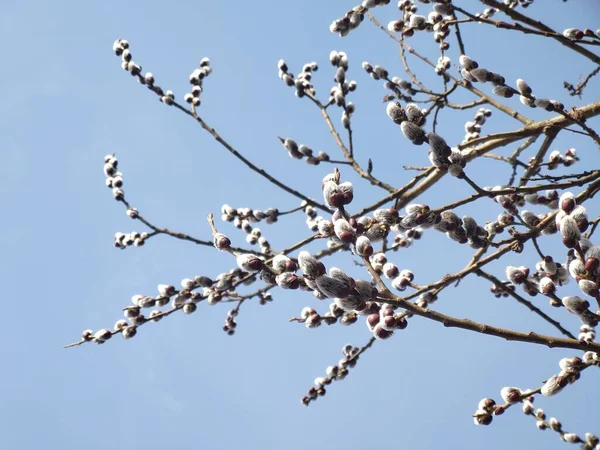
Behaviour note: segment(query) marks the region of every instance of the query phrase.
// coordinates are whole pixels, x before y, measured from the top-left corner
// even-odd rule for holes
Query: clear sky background
[[[425,149],[411,146],[385,114],[384,89],[359,67],[364,60],[383,65],[394,75],[406,78],[394,42],[367,21],[343,40],[328,31],[329,24],[356,3],[346,0],[289,2],[271,1],[4,1],[0,3],[0,47],[2,51],[0,122],[2,232],[0,238],[3,313],[0,382],[0,449],[282,449],[465,448],[565,448],[555,433],[537,431],[534,421],[515,407],[488,427],[474,427],[471,416],[482,397],[498,397],[502,386],[535,387],[558,370],[558,359],[578,353],[504,341],[415,319],[406,330],[366,352],[347,379],[329,386],[327,395],[306,409],[299,402],[315,378],[340,359],[343,344],[364,345],[370,336],[362,321],[351,327],[332,326],[311,330],[286,320],[309,304],[324,312],[328,305],[305,293],[275,291],[273,303],[261,307],[254,301],[243,306],[236,335],[230,338],[221,329],[228,307],[202,304],[193,316],[176,315],[141,328],[135,339],[127,342],[118,337],[103,346],[87,345],[65,351],[62,346],[78,338],[82,329],[111,327],[134,293],[154,295],[157,283],[178,284],[182,278],[203,274],[213,277],[234,265],[229,255],[162,236],[150,240],[145,247],[119,251],[111,246],[115,231],[144,231],[142,225],[129,219],[104,185],[103,156],[115,152],[124,175],[126,196],[151,222],[208,239],[207,212],[219,212],[221,205],[288,209],[299,203],[245,168],[186,116],[164,105],[123,71],[110,46],[118,36],[130,40],[134,59],[156,75],[158,84],[182,97],[188,88],[187,77],[204,55],[211,58],[214,71],[206,82],[200,114],[247,157],[307,195],[321,199],[320,181],[332,166],[313,167],[289,158],[275,137],[280,134],[340,157],[321,116],[311,103],[299,99],[277,77],[277,60],[284,57],[294,73],[313,59],[322,66],[315,76],[318,97],[326,99],[334,72],[327,61],[330,50],[346,50],[350,59],[349,78],[356,80],[355,149],[362,165],[372,156],[377,176],[399,187],[412,176],[402,165],[429,165]],[[580,107],[600,98],[600,79],[592,80],[582,99],[569,97],[561,85],[591,71],[592,63],[553,42],[473,24],[462,27],[468,55],[513,82],[518,77],[527,79],[537,93]],[[474,278],[444,292],[436,308],[446,313],[519,330],[554,334],[555,330],[510,299],[494,299],[488,283]],[[412,269],[421,285],[464,267],[472,251],[430,231],[421,242],[393,256],[399,267]],[[591,370],[558,397],[537,399],[536,404],[561,420],[567,430],[600,432],[597,410],[600,394],[597,370]],[[569,27],[598,28],[600,15],[596,0],[539,0],[527,11],[559,30]],[[284,217],[276,226],[259,225],[276,249],[309,236],[302,214]],[[598,169],[600,160],[593,141],[562,131],[552,149],[576,148],[583,161],[572,170]],[[471,164],[467,172],[481,185],[503,183],[510,173],[503,163],[489,160]],[[422,198],[434,208],[471,192],[459,180],[447,178]],[[441,111],[439,133],[454,145],[462,140],[464,124],[476,110],[461,112]],[[482,222],[495,218],[501,208],[490,200],[465,210]],[[496,111],[483,129],[488,132],[519,128],[520,124]],[[502,278],[505,265],[535,264],[532,254],[511,255],[489,269]],[[357,182],[353,211],[373,201],[381,192]],[[533,301],[576,333],[578,322],[538,297]],[[438,59],[431,34],[410,39],[429,58]],[[543,249],[562,261],[564,252],[556,236],[542,240]],[[432,86],[442,86],[431,69],[412,59],[414,69]],[[512,98],[508,104],[536,120],[553,116],[547,112],[529,110]],[[383,24],[399,16],[393,4],[373,11]],[[242,245],[245,234],[220,223],[220,228]],[[353,276],[365,278],[362,269],[336,258]],[[483,10],[476,1],[458,2],[472,12]],[[600,214],[600,201],[589,202],[590,216]],[[341,168],[343,179],[356,180],[346,167]],[[453,64],[457,63],[455,42],[451,39]],[[562,294],[575,293],[572,283]],[[456,100],[474,100],[467,93]]]

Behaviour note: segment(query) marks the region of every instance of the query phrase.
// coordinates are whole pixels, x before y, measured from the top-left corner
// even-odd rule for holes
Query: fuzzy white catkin
[[[316,278],[316,283],[320,291],[328,297],[331,298],[339,297],[340,298],[346,298],[350,293],[349,285],[342,280],[325,275]]]
[[[404,117],[404,112],[402,108],[399,103],[395,102],[389,102],[386,107],[386,113],[396,124],[400,124]]]
[[[312,278],[316,278],[319,274],[319,267],[318,262],[309,252],[305,251],[301,251],[298,256],[298,261],[300,268],[304,274]]]
[[[568,443],[575,443],[580,442],[580,440],[576,433],[564,433],[562,436],[563,439]]]
[[[518,388],[512,387],[504,387],[503,389],[502,387],[500,394],[503,400],[507,403],[511,404],[516,403],[519,401],[520,397],[520,391]]]
[[[566,215],[562,219],[560,223],[560,231],[563,238],[575,240],[579,239],[581,234],[578,227],[577,222],[571,216]]]
[[[560,392],[563,388],[562,383],[563,383],[563,379],[557,375],[553,375],[545,382],[541,389],[541,394],[545,396],[551,396],[556,394]]]

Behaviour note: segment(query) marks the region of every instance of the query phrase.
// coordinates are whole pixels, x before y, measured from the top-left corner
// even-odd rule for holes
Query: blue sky
[[[265,449],[335,448],[366,449],[389,446],[422,449],[443,443],[451,447],[501,449],[512,446],[554,449],[564,446],[554,433],[537,431],[533,420],[514,408],[488,427],[475,427],[470,417],[482,397],[497,396],[503,386],[533,387],[558,370],[558,359],[577,353],[502,341],[416,319],[402,332],[366,352],[348,378],[329,387],[326,397],[303,409],[300,398],[327,366],[339,361],[343,344],[363,345],[370,336],[364,325],[323,327],[313,330],[286,321],[308,304],[324,312],[326,305],[301,292],[274,292],[274,302],[261,308],[255,301],[242,307],[236,336],[228,337],[221,329],[228,307],[202,305],[193,316],[176,315],[141,328],[135,339],[63,350],[85,328],[111,327],[133,294],[153,294],[158,283],[178,284],[182,278],[203,274],[213,277],[233,266],[228,255],[159,235],[142,247],[119,251],[111,246],[115,231],[144,231],[142,225],[129,219],[104,184],[103,155],[117,153],[128,199],[153,223],[208,239],[207,212],[219,212],[221,205],[289,209],[299,203],[246,169],[187,117],[163,105],[122,70],[110,47],[116,37],[129,39],[135,60],[154,73],[159,84],[182,97],[188,88],[187,77],[204,55],[211,58],[214,71],[206,82],[200,114],[243,154],[309,196],[320,198],[320,180],[332,167],[312,167],[289,158],[275,137],[286,136],[339,157],[330,134],[313,104],[296,98],[277,77],[277,59],[284,58],[296,74],[305,62],[316,61],[322,66],[315,76],[318,97],[326,98],[334,74],[327,60],[330,50],[346,50],[350,59],[349,77],[356,80],[355,149],[361,164],[373,157],[376,175],[399,187],[411,177],[401,166],[429,164],[424,149],[411,147],[385,114],[384,89],[359,68],[363,60],[386,67],[392,75],[406,77],[393,42],[367,22],[343,40],[328,31],[329,23],[355,5],[345,0],[290,2],[263,1],[81,2],[7,1],[0,3],[0,45],[3,53],[0,149],[4,164],[0,187],[3,216],[0,240],[4,319],[0,352],[6,367],[0,373],[0,448],[11,449],[57,448],[64,449],[260,448]],[[561,100],[568,106],[586,104],[600,98],[600,80],[592,80],[582,99],[569,97],[561,85],[593,70],[590,62],[547,40],[470,25],[462,27],[468,54],[510,80],[525,78],[538,94]],[[444,293],[436,308],[449,314],[520,330],[553,333],[553,329],[511,300],[491,297],[488,283],[474,279]],[[394,256],[398,266],[414,270],[417,284],[425,284],[464,267],[472,252],[436,233],[427,233],[425,240]],[[558,397],[535,402],[557,416],[569,431],[599,431],[593,406],[600,398],[593,369]],[[540,0],[527,10],[555,28],[597,28],[599,15],[593,0],[566,3]],[[293,215],[261,228],[276,249],[309,236],[302,216]],[[573,169],[597,169],[600,159],[593,142],[563,131],[552,146],[558,150],[575,147],[583,161]],[[421,200],[436,207],[471,192],[459,180],[447,178]],[[454,144],[463,139],[463,125],[476,111],[441,112],[439,133]],[[501,183],[510,173],[500,162],[482,161],[468,166],[471,177],[481,185]],[[490,132],[516,128],[520,125],[496,111],[484,128]],[[376,199],[377,190],[356,182],[354,210]],[[578,323],[537,297],[534,302],[575,332]],[[489,268],[501,278],[506,264],[533,264],[536,258],[522,253]],[[483,222],[497,216],[500,207],[489,201],[470,213]],[[430,35],[410,39],[430,57],[438,58]],[[429,68],[414,60],[412,65],[432,87],[441,84]],[[394,4],[373,11],[384,24],[397,16]],[[528,110],[512,98],[508,104],[534,119],[550,117],[546,112]],[[341,265],[358,278],[366,274],[340,257],[326,265]],[[564,250],[552,236],[541,244],[562,259]],[[235,243],[243,243],[244,234],[219,223]],[[460,1],[466,10],[479,11],[475,1]],[[589,203],[591,217],[599,215],[599,202]],[[343,166],[343,179],[358,180]],[[474,98],[461,93],[456,100],[469,101]]]

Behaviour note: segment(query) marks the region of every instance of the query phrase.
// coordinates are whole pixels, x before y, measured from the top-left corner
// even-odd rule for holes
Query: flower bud
[[[413,272],[407,269],[405,269],[400,272],[399,276],[406,279],[410,282],[411,282],[414,280],[414,276]]]
[[[329,237],[333,236],[334,232],[334,228],[332,222],[328,220],[320,220],[317,225],[318,230],[321,235],[325,237]]]
[[[523,270],[527,268],[518,267],[510,266],[506,267],[506,275],[509,280],[514,284],[522,284],[527,278],[529,270]]]
[[[415,145],[422,145],[425,139],[425,131],[419,126],[409,121],[403,121],[401,124],[401,130],[404,136],[409,140]]]
[[[213,238],[213,241],[215,248],[222,251],[228,248],[231,244],[231,242],[229,238],[223,234],[219,233],[216,233]]]
[[[331,209],[337,209],[351,202],[353,198],[353,192],[352,185],[349,183],[338,184],[332,181],[325,181],[323,188],[323,194],[326,205]]]
[[[563,238],[563,242],[568,248],[572,248],[576,246],[577,242],[581,235],[579,228],[576,221],[572,217],[567,215],[563,217],[560,223],[560,231]]]
[[[175,293],[175,289],[174,286],[170,285],[163,284],[159,284],[157,288],[157,289],[159,293],[162,297],[169,297]]]
[[[400,103],[396,102],[389,102],[386,107],[386,114],[392,119],[394,123],[400,124],[405,120],[405,115]]]
[[[536,98],[534,102],[535,106],[545,110],[548,111],[553,111],[554,107],[550,101],[550,100],[543,98]]]
[[[390,32],[401,32],[404,26],[404,21],[400,20],[395,20],[388,23],[387,28]]]
[[[476,68],[472,70],[471,69],[470,73],[476,80],[482,83],[488,82],[492,74],[490,72],[483,68]]]
[[[563,31],[563,36],[571,40],[578,40],[583,39],[584,35],[582,31],[576,28],[568,28]]]
[[[191,314],[196,311],[197,307],[198,306],[194,303],[186,303],[183,307],[183,312],[188,315]]]
[[[346,219],[340,218],[334,221],[334,231],[339,240],[345,243],[350,243],[354,240],[355,234],[354,230]]]
[[[575,296],[567,296],[562,298],[562,303],[566,308],[569,312],[574,314],[579,315],[588,309],[590,305],[588,301],[584,300],[579,297]]]
[[[397,276],[397,277],[393,279],[391,283],[392,287],[400,291],[404,291],[410,283],[407,278],[405,278],[401,276]]]
[[[378,340],[384,340],[389,338],[393,335],[393,331],[387,330],[381,325],[383,324],[379,324],[374,327],[373,332],[374,337]],[[393,316],[392,318],[389,319],[393,319]]]
[[[365,236],[361,236],[356,239],[355,247],[357,254],[364,257],[370,257],[373,253],[373,248],[369,239]]]
[[[581,442],[581,439],[574,433],[564,433],[562,436],[562,438],[565,442],[570,443],[576,443]]]
[[[313,313],[307,318],[305,322],[305,326],[308,328],[316,328],[320,326],[321,324],[321,316],[316,313]]]
[[[383,269],[383,273],[385,277],[389,279],[393,279],[397,277],[400,273],[398,268],[395,264],[391,263],[387,262],[389,263],[384,264]]]
[[[451,155],[451,150],[444,139],[440,136],[435,133],[430,132],[427,136],[432,152],[439,156],[443,156],[447,157]]]
[[[132,325],[133,326],[127,326],[122,329],[121,333],[124,339],[130,339],[134,337],[137,333],[137,327]]]
[[[516,83],[517,87],[517,88],[521,94],[527,96],[531,94],[532,90],[524,79],[517,79]]]
[[[564,193],[563,193],[559,199],[559,203],[560,207],[565,213],[569,214],[574,209],[576,205],[576,201],[573,193],[568,191]]]
[[[115,200],[119,201],[124,199],[124,192],[122,189],[115,187],[114,187],[112,191],[113,192],[113,196]]]
[[[503,400],[507,403],[511,404],[518,403],[521,399],[521,392],[518,388],[510,387],[505,387],[501,390],[500,394]]]
[[[419,126],[425,125],[425,117],[421,108],[417,105],[413,103],[408,103],[405,108],[405,112],[407,120]]]
[[[573,357],[571,358],[562,358],[559,362],[559,367],[566,373],[579,372],[584,365],[582,360],[578,357]]]
[[[349,282],[346,282],[340,279],[332,277],[326,275],[318,276],[315,281],[319,290],[325,295],[330,298],[336,298],[334,297],[345,298],[350,295],[352,289]]]
[[[490,413],[484,410],[477,410],[473,415],[474,423],[477,425],[488,425],[492,423],[493,417]]]
[[[542,294],[547,295],[554,294],[556,291],[556,286],[553,281],[550,277],[544,277],[540,280],[539,285],[539,290]]]
[[[581,291],[586,295],[588,295],[594,297],[598,297],[598,287],[597,283],[591,280],[583,279],[582,279],[578,281],[578,285]]]
[[[500,85],[502,86],[497,86],[493,88],[493,93],[501,97],[506,98],[511,98],[514,94],[513,89],[508,86]]]
[[[567,383],[565,379],[556,375],[553,375],[545,382],[541,389],[541,394],[545,396],[550,396],[554,395],[558,393],[565,387]]]
[[[324,270],[323,265],[319,263],[317,259],[312,256],[311,254],[306,251],[301,251],[298,256],[298,263],[300,267],[305,276],[314,279],[324,274]]]
[[[470,71],[479,67],[477,62],[473,60],[469,57],[465,55],[461,55],[459,58],[459,62],[462,67],[468,71]]]
[[[390,332],[394,331],[397,327],[397,323],[396,318],[392,315],[384,317],[381,320],[380,325],[383,329]]]
[[[493,399],[489,398],[484,398],[479,402],[478,407],[479,410],[489,411],[493,409],[496,405],[496,403]]]
[[[283,272],[276,276],[275,280],[277,285],[284,289],[297,289],[300,283],[300,279],[294,273],[290,272]]]
[[[239,268],[247,272],[255,272],[259,271],[262,267],[262,261],[256,256],[252,254],[241,254],[236,257],[236,262]]]
[[[108,340],[112,337],[112,333],[111,330],[107,329],[101,329],[94,333],[94,340],[98,342],[98,343],[102,343]]]
[[[528,400],[524,400],[523,403],[522,410],[524,414],[531,415],[533,414],[534,408],[533,404]]]

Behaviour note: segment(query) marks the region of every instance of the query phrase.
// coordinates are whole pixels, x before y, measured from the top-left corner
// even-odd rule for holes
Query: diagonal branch
[[[492,282],[499,288],[536,314],[559,330],[564,335],[572,339],[576,339],[576,337],[566,329],[557,321],[553,319],[548,315],[529,301],[514,291],[505,286],[502,281],[489,273],[479,269],[475,273],[479,276],[484,278]]]
[[[309,198],[278,180],[264,170],[255,165],[241,154],[226,141],[196,113],[195,108],[191,111],[177,103],[173,103],[173,106],[196,120],[204,130],[206,130],[220,144],[252,170],[265,178],[283,190],[312,205],[324,211],[329,212],[329,209],[324,205]]]

